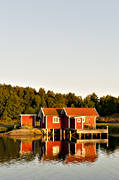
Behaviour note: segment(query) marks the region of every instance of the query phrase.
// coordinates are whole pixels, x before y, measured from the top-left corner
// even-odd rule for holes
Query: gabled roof
[[[64,108],[65,111],[67,116],[73,117],[78,116],[99,116],[95,108]]]
[[[59,116],[61,114],[62,108],[42,108],[42,110],[44,114],[44,116],[49,116],[47,115],[52,116]]]

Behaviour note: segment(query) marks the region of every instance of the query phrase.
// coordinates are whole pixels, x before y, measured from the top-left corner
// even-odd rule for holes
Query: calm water
[[[83,140],[70,142],[66,141],[45,141],[44,139],[40,140],[36,140],[26,139],[19,140],[7,138],[0,137],[0,180],[43,180],[56,180],[54,179],[61,180],[59,179],[73,180],[77,179],[82,180],[86,179],[97,180],[105,179],[108,180],[119,180],[119,138],[111,138],[107,141],[102,140],[102,141]]]

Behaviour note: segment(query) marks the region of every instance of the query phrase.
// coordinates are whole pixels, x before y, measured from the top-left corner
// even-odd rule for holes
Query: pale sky
[[[80,96],[85,96],[93,92],[94,92],[99,96],[110,94],[114,96],[119,96],[119,0],[0,0],[0,83],[23,86],[24,87],[29,86],[37,89],[42,88],[48,89],[57,92],[65,93],[72,92]]]

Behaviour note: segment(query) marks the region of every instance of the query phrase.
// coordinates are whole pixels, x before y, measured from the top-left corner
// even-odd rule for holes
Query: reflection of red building
[[[70,146],[70,150],[69,154],[66,159],[65,162],[66,164],[70,163],[74,163],[87,162],[85,161],[90,162],[94,162],[97,158],[96,148],[96,144],[94,143],[90,143],[86,144],[82,143],[71,143]]]
[[[53,160],[57,159],[58,155],[61,151],[61,141],[46,141],[45,144],[45,153],[42,159],[44,161]]]
[[[28,152],[28,154],[33,152],[34,150],[34,142],[32,141],[21,141],[20,149],[20,153],[23,154],[27,154]]]
[[[44,154],[42,158],[43,161],[47,161],[58,160],[60,157],[63,161],[64,159],[65,164],[72,163],[76,164],[74,163],[89,162],[95,162],[97,158],[96,147],[96,143],[70,143],[63,141],[46,141],[45,144],[45,149]]]

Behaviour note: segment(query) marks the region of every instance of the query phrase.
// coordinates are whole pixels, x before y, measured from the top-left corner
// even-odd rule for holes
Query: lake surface
[[[5,137],[0,137],[0,180],[43,180],[55,180],[55,179],[59,180],[63,179],[68,180],[78,180],[76,179],[83,180],[87,179],[94,180],[99,180],[103,179],[110,180],[119,180],[119,137],[111,137],[107,140],[94,140],[94,141],[90,139],[86,140],[73,140],[72,142],[56,140],[45,141],[44,139],[40,140],[36,140],[26,139],[18,140]]]

